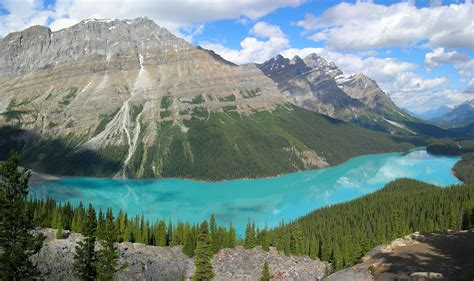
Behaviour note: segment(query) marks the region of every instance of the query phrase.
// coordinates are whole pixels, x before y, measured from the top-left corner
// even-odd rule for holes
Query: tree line
[[[266,252],[272,247],[287,255],[304,255],[330,262],[335,270],[354,264],[366,252],[375,246],[416,231],[425,232],[448,230],[474,229],[474,184],[468,184],[441,188],[415,180],[402,179],[389,183],[381,190],[352,201],[319,209],[290,223],[281,222],[276,228],[260,228],[250,221],[247,225],[244,239],[239,239],[231,223],[228,228],[216,224],[214,216],[198,225],[183,222],[173,223],[160,220],[152,223],[143,216],[130,217],[121,211],[114,215],[111,209],[97,210],[90,204],[86,207],[81,204],[73,206],[69,203],[59,204],[53,200],[43,200],[27,199],[29,171],[18,169],[18,155],[13,155],[11,159],[0,165],[0,277],[4,280],[16,280],[37,276],[38,272],[28,258],[42,247],[43,236],[31,231],[39,227],[57,228],[58,238],[63,238],[63,229],[84,234],[85,239],[77,245],[74,267],[74,271],[82,280],[109,280],[127,264],[119,264],[119,255],[114,243],[126,241],[158,246],[172,246],[181,245],[185,254],[193,258],[196,266],[195,280],[210,280],[214,276],[211,263],[212,256],[223,248],[231,248],[242,244],[246,250],[260,245]],[[101,244],[96,251],[96,241]]]
[[[360,257],[375,246],[389,242],[395,239],[417,231],[424,233],[447,230],[474,229],[474,184],[460,185],[442,188],[415,180],[407,179],[399,179],[388,184],[381,190],[352,201],[319,209],[288,224],[282,223],[277,227],[270,230],[254,231],[252,225],[248,224],[244,244],[249,248],[259,245],[266,249],[269,245],[288,255],[304,255],[330,262],[335,270],[357,263]]]

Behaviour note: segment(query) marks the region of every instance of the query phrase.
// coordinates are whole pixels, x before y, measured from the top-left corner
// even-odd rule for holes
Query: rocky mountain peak
[[[336,65],[336,64],[332,62],[328,62],[327,60],[320,56],[314,53],[307,55],[304,59],[305,64],[313,69],[315,69],[321,71],[330,76],[334,78],[335,77],[339,75],[342,75],[343,73]]]

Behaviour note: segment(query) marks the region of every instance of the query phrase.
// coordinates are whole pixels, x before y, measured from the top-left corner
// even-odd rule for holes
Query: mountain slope
[[[415,119],[397,107],[373,80],[360,73],[346,78],[334,63],[330,63],[316,54],[311,54],[303,59],[297,56],[290,60],[280,56],[273,58],[258,66],[263,72],[275,82],[277,86],[290,102],[298,106],[356,124],[365,127],[391,133],[412,134],[414,133],[403,125],[402,121],[411,121]]]
[[[127,177],[186,177],[215,180],[242,177],[270,176],[281,173],[313,168],[319,168],[338,163],[356,155],[405,149],[409,146],[387,136],[358,128],[289,105],[271,80],[254,65],[237,66],[206,50],[196,47],[173,35],[145,17],[132,20],[86,20],[70,28],[53,33],[47,27],[36,26],[6,36],[0,43],[0,124],[7,126],[2,131],[7,141],[0,142],[0,150],[14,147],[22,151],[24,161],[36,170],[54,174]],[[347,141],[352,137],[357,143]],[[371,144],[366,147],[362,143]]]
[[[474,98],[461,104],[457,106],[450,111],[440,117],[431,120],[439,124],[444,125],[454,126],[458,126],[474,122]]]

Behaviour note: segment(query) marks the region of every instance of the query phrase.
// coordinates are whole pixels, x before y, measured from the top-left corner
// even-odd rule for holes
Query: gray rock
[[[259,246],[248,251],[239,246],[234,249],[223,249],[216,254],[212,262],[214,271],[216,275],[214,280],[256,280],[260,278],[263,265],[266,260],[269,265],[270,271],[276,280],[319,280],[323,277],[327,264],[316,260],[312,260],[308,257],[288,257],[279,253],[274,249],[268,252],[263,251]],[[120,262],[129,264],[123,271],[118,274],[117,280],[181,280],[182,277],[191,278],[195,269],[193,260],[182,253],[182,247],[160,247],[127,242],[117,244],[120,254]],[[59,240],[55,238],[55,229],[45,229],[41,231],[47,237],[41,250],[33,259],[44,276],[45,280],[76,280],[72,274],[72,267],[76,244],[83,239],[82,235],[74,233],[68,233],[67,238]],[[99,249],[99,243],[95,246]]]
[[[332,62],[327,61],[316,54],[311,54],[302,59],[296,56],[289,60],[280,55],[265,62],[257,65],[263,72],[275,82],[279,89],[291,103],[304,108],[336,118],[354,123],[361,126],[393,133],[412,133],[401,124],[396,122],[415,120],[415,119],[398,108],[373,80],[360,73],[349,77],[344,76],[342,71]]]

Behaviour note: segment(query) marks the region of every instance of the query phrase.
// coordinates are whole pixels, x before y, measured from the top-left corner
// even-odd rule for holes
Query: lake
[[[110,207],[117,213],[121,209],[130,215],[141,214],[152,221],[161,218],[174,221],[200,222],[214,213],[218,224],[227,225],[231,221],[241,235],[249,218],[262,228],[266,224],[270,227],[276,226],[282,220],[288,222],[308,213],[317,208],[354,199],[377,190],[394,179],[405,177],[413,178],[441,186],[446,186],[461,183],[452,173],[451,169],[460,158],[456,157],[430,155],[422,148],[405,153],[393,153],[369,155],[354,158],[340,165],[319,170],[294,173],[271,178],[235,180],[220,182],[204,182],[176,179],[140,180],[121,180],[86,178],[67,178],[45,182],[32,186],[29,194],[35,198],[52,198],[60,202],[70,201],[74,206],[82,202],[86,204],[91,203],[96,207],[104,209]]]

